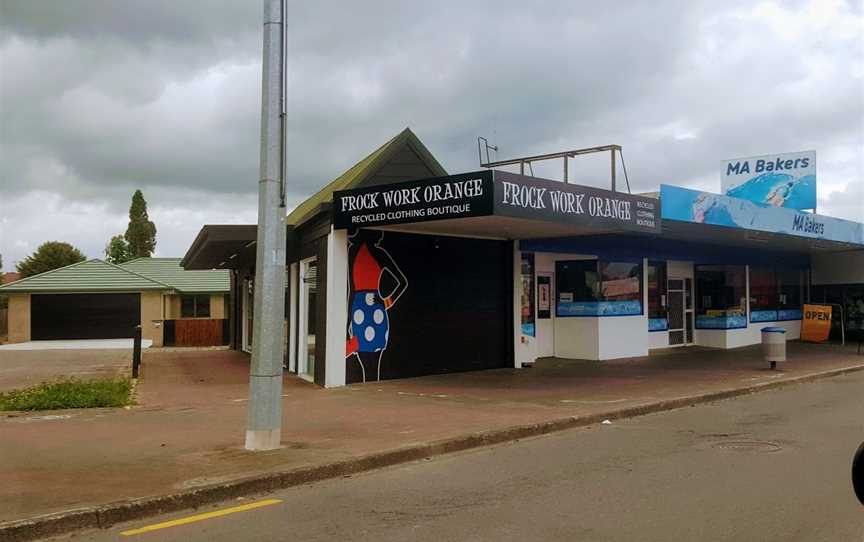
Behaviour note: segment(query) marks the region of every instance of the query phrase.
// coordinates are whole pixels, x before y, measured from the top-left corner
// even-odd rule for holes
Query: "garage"
[[[35,294],[31,296],[31,328],[32,340],[87,339],[103,339],[128,338],[133,336],[134,327],[140,324],[140,293],[107,294],[89,294]]]

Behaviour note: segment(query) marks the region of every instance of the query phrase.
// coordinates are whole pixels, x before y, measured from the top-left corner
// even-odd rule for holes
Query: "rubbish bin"
[[[766,361],[770,362],[770,366],[772,369],[776,368],[776,362],[786,362],[786,337],[785,339],[786,329],[779,327],[766,327],[761,329],[763,354]]]

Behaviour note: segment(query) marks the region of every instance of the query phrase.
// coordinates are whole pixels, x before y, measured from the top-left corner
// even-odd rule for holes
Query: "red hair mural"
[[[381,358],[388,345],[390,332],[389,311],[407,288],[407,279],[386,250],[380,246],[384,233],[376,230],[359,230],[349,235],[349,271],[350,279],[348,336],[346,346],[348,382],[381,380]],[[393,285],[387,292],[382,291],[382,279],[387,274]]]

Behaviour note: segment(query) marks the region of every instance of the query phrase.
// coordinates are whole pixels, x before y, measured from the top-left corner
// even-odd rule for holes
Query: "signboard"
[[[817,305],[805,304],[803,307],[803,318],[801,326],[801,340],[809,342],[823,342],[827,340],[830,333],[832,314],[832,307],[829,305]]]
[[[490,215],[492,211],[492,171],[480,172],[399,183],[335,192],[333,200],[334,228],[345,229],[390,224],[407,223]]]
[[[551,277],[547,275],[538,275],[537,278],[538,300],[538,312],[537,317],[540,319],[549,319],[551,316]]]
[[[576,225],[591,228],[658,233],[660,229],[660,202],[655,199],[499,171],[485,171],[335,192],[333,201],[334,225],[335,229],[343,229],[484,216],[498,216]]]
[[[666,219],[775,233],[779,233],[803,237],[864,245],[864,224],[790,209],[760,206],[748,200],[693,190],[667,185],[661,185],[662,217]]]
[[[721,190],[724,195],[745,199],[761,205],[789,208],[799,210],[816,209],[816,151],[801,152],[759,156],[724,161],[722,165],[721,178]]]
[[[495,192],[494,211],[496,215],[602,228],[607,226],[622,230],[660,233],[660,202],[656,199],[531,177],[495,170],[494,185]]]

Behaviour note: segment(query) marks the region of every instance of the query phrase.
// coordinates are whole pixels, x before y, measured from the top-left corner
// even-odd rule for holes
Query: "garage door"
[[[140,294],[41,294],[31,296],[31,336],[33,340],[84,339],[132,338],[134,327],[140,323]]]

